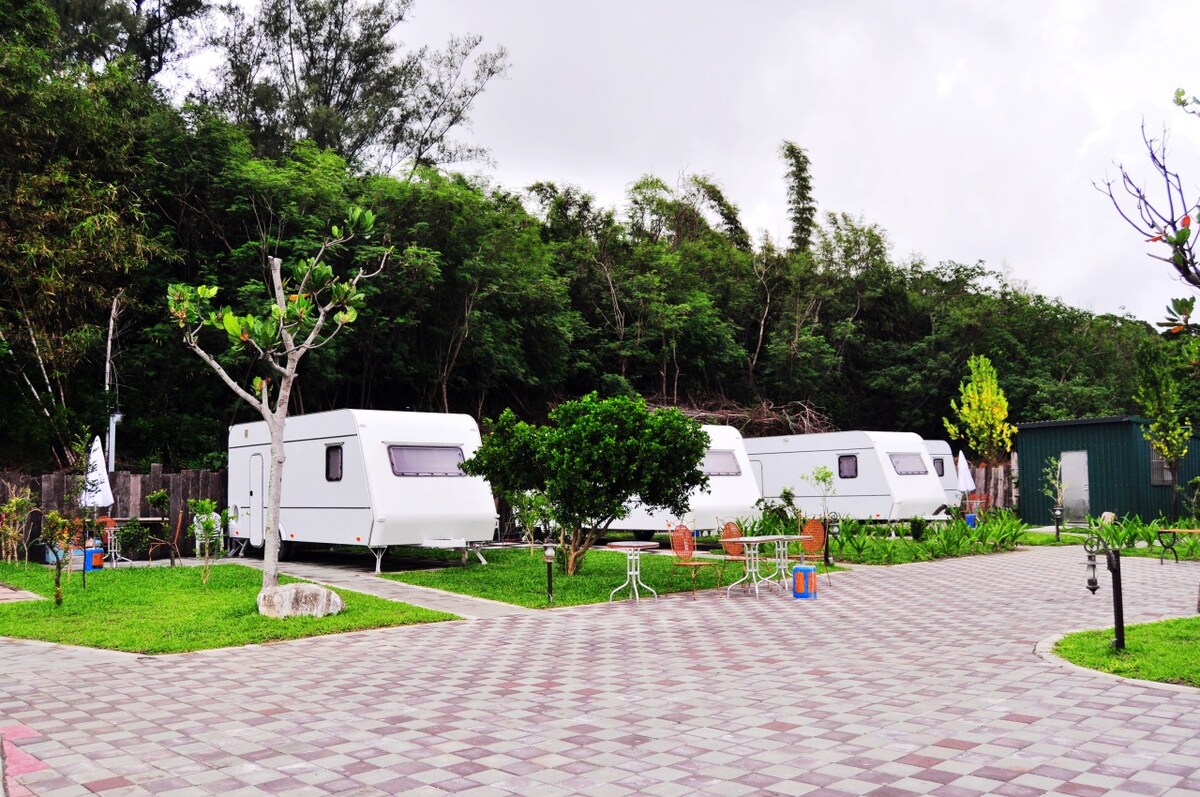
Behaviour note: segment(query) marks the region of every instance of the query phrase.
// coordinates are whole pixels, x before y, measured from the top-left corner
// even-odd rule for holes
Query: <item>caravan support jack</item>
[[[386,547],[370,547],[369,549],[375,558],[375,574],[381,574],[381,562],[383,557],[386,553],[387,549]]]

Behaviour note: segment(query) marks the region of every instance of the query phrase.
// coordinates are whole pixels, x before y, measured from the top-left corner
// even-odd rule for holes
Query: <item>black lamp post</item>
[[[837,537],[840,533],[840,516],[835,512],[830,512],[826,518],[826,531],[823,555],[824,564],[828,566],[832,565],[830,554],[830,537]]]
[[[1064,515],[1064,511],[1062,505],[1056,505],[1052,507],[1052,514],[1054,519],[1055,529],[1056,541],[1060,541],[1061,537],[1061,525]]]
[[[1123,599],[1119,549],[1110,548],[1106,542],[1098,536],[1092,535],[1085,540],[1087,588],[1094,596],[1099,588],[1096,553],[1105,553],[1107,569],[1112,575],[1113,602],[1114,612],[1115,638],[1112,643],[1114,649],[1122,651],[1125,647],[1125,639],[1123,613]]]

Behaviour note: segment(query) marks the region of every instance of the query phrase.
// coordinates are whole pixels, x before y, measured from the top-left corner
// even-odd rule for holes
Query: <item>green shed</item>
[[[1020,471],[1020,516],[1027,524],[1044,525],[1051,523],[1053,501],[1044,492],[1047,488],[1046,469],[1051,458],[1060,458],[1066,497],[1064,508],[1067,521],[1080,522],[1109,510],[1118,516],[1137,515],[1146,520],[1169,515],[1172,509],[1171,475],[1164,460],[1155,455],[1142,433],[1150,421],[1136,416],[1114,416],[1086,419],[1051,421],[1017,424],[1017,448]],[[1200,473],[1200,438],[1193,436],[1188,455],[1179,463],[1178,485],[1183,486]]]

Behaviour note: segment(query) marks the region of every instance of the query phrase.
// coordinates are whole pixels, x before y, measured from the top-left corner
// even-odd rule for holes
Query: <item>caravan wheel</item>
[[[281,540],[280,542],[278,558],[280,562],[290,561],[294,551],[294,543],[291,541],[287,541]]]

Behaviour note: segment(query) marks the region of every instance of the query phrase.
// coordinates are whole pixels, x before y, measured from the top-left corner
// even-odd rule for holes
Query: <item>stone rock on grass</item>
[[[259,592],[257,601],[260,614],[274,618],[284,618],[294,616],[322,617],[339,613],[345,608],[342,598],[330,589],[314,584],[288,584]]]

